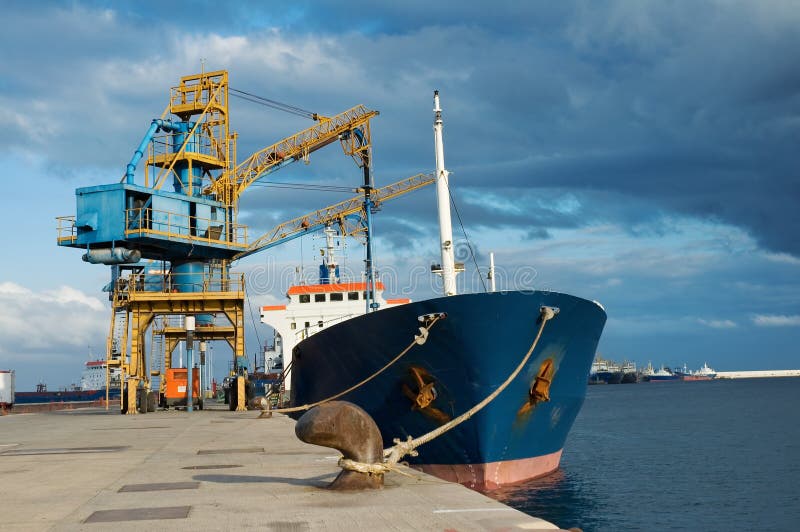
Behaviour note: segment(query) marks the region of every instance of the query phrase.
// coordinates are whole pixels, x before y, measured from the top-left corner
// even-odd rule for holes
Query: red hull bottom
[[[447,481],[459,483],[476,490],[487,490],[496,489],[502,486],[521,482],[546,475],[554,471],[558,468],[563,449],[550,454],[532,458],[494,462],[482,464],[441,465],[437,464],[413,465],[412,467]]]

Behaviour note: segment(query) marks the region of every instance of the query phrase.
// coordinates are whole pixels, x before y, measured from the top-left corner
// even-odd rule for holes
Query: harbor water
[[[798,530],[800,521],[800,378],[774,378],[593,386],[588,389],[586,401],[567,440],[560,471],[547,477],[494,492],[491,496],[515,508],[558,524],[561,528],[580,527],[585,531],[734,530]]]

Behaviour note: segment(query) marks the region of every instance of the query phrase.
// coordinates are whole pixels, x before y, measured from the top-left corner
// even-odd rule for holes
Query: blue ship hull
[[[425,345],[416,346],[379,377],[341,398],[363,407],[375,420],[387,446],[396,438],[417,437],[472,408],[505,381],[525,356],[538,331],[541,305],[559,307],[560,313],[547,323],[537,348],[522,372],[500,396],[468,421],[418,449],[419,457],[408,457],[409,462],[441,476],[443,471],[454,471],[450,478],[475,487],[492,487],[545,474],[556,468],[568,433],[582,405],[586,391],[588,374],[607,315],[598,304],[572,296],[553,292],[519,291],[463,295],[415,302],[353,318],[312,335],[295,347],[292,365],[292,403],[307,404],[329,397],[368,377],[401,352],[418,332],[420,315],[444,312],[448,317],[434,324]],[[548,401],[535,403],[531,398],[531,385],[548,359],[554,368]],[[412,398],[422,385],[434,382],[436,399],[426,408],[415,407]],[[495,469],[491,479],[478,470],[488,464],[510,464],[502,474]],[[543,459],[547,470],[527,475],[529,460]]]

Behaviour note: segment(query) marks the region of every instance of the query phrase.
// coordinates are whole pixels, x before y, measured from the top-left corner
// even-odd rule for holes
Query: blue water
[[[704,531],[757,530],[786,531],[800,529],[800,378],[781,378],[589,386],[585,403],[567,440],[559,472],[547,477],[494,492],[491,496],[527,513],[549,520],[563,528],[580,527],[585,531],[694,530]]]

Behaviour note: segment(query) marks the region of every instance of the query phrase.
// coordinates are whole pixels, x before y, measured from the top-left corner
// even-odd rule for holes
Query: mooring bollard
[[[252,398],[249,402],[250,409],[259,409],[262,411],[258,417],[259,419],[264,418],[271,418],[273,413],[271,411],[271,405],[269,401],[269,396],[260,396]]]
[[[383,441],[377,426],[369,414],[357,405],[344,401],[332,401],[316,407],[305,413],[298,421],[295,428],[296,435],[302,442],[333,448],[341,452],[345,459],[362,464],[383,464]],[[384,472],[365,472],[343,469],[334,481],[328,487],[332,489],[346,490],[379,489],[383,487]]]

